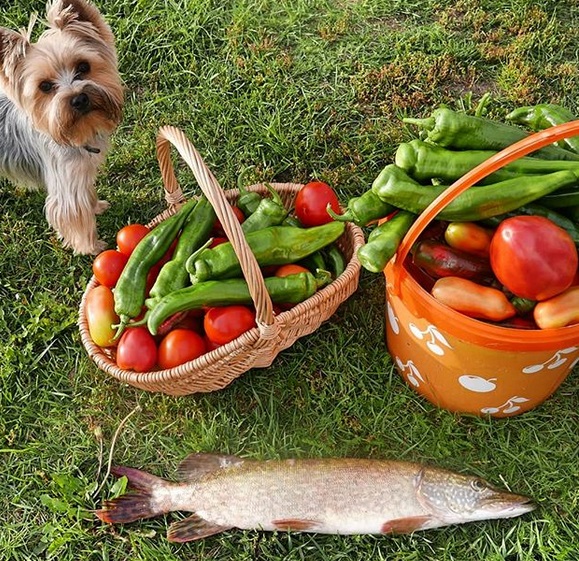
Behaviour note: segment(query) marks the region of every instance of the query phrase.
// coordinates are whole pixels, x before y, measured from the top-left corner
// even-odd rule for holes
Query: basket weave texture
[[[346,258],[347,268],[338,278],[305,301],[279,314],[273,314],[273,305],[265,287],[264,278],[258,264],[245,239],[237,219],[231,209],[239,194],[238,190],[223,190],[196,150],[181,130],[170,125],[160,129],[157,139],[157,156],[169,208],[149,222],[149,226],[154,226],[175,213],[186,200],[175,176],[170,152],[173,145],[192,171],[202,191],[211,203],[237,255],[255,307],[257,327],[250,330],[231,342],[175,368],[141,373],[120,369],[116,364],[110,352],[95,345],[90,336],[85,313],[85,303],[88,292],[99,283],[94,276],[89,280],[80,304],[78,324],[83,344],[90,357],[100,369],[121,381],[144,390],[172,395],[183,395],[220,390],[249,369],[269,366],[280,352],[290,346],[299,338],[311,333],[334,314],[339,305],[357,290],[360,273],[360,264],[356,256],[357,251],[364,243],[363,230],[348,222],[343,236],[336,242]],[[291,208],[302,185],[293,183],[271,183],[282,199],[287,208]],[[268,193],[266,186],[258,184],[247,187],[264,195]]]

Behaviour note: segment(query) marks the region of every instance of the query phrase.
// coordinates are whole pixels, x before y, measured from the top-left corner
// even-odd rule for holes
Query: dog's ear
[[[14,81],[19,66],[24,59],[30,45],[28,39],[21,33],[5,28],[0,28],[0,84],[6,85]]]
[[[109,26],[100,12],[92,3],[86,0],[53,0],[47,4],[47,12],[46,17],[49,27],[55,29],[88,33],[91,29],[97,32],[100,38],[113,45],[114,38]]]

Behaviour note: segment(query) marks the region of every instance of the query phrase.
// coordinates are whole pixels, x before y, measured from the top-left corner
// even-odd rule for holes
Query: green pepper
[[[368,237],[367,243],[358,249],[357,256],[361,264],[366,270],[376,273],[383,271],[386,265],[396,252],[400,243],[416,219],[416,215],[407,211],[401,210],[396,213],[393,217],[376,227]]]
[[[482,117],[472,116],[465,113],[457,112],[445,107],[440,107],[433,112],[431,117],[424,119],[404,118],[403,122],[417,125],[425,130],[429,140],[441,146],[457,149],[493,150],[501,150],[518,141],[528,136],[526,132],[518,127]],[[546,159],[579,161],[579,155],[554,145],[542,148],[534,153],[535,156]]]
[[[197,204],[197,200],[191,199],[182,206],[178,212],[160,223],[154,228],[140,241],[131,254],[120,276],[114,289],[115,313],[119,316],[120,320],[115,337],[118,338],[130,320],[136,317],[141,313],[145,298],[147,276],[150,270],[165,254],[178,234],[186,220]]]
[[[533,106],[520,107],[507,114],[506,119],[514,123],[528,126],[531,130],[538,131],[554,126],[575,120],[578,118],[569,110],[561,105],[544,103]],[[567,138],[562,141],[566,147],[574,152],[579,153],[579,138],[575,136]]]
[[[270,185],[266,184],[272,198],[261,198],[254,212],[247,217],[245,221],[240,225],[245,234],[271,226],[276,226],[282,223],[287,216],[288,212],[284,205],[280,196]]]
[[[250,191],[245,187],[241,185],[238,185],[239,195],[236,204],[244,214],[247,217],[254,213],[259,205],[262,199],[262,197],[259,192],[254,191]]]
[[[336,244],[331,244],[324,249],[323,252],[325,258],[324,260],[327,264],[330,271],[333,279],[337,278],[345,271],[346,267],[346,260],[343,254],[337,246]]]
[[[542,197],[558,189],[573,185],[577,182],[579,172],[564,170],[545,175],[537,175],[521,176],[489,185],[473,187],[462,193],[442,210],[436,217],[441,220],[456,221],[475,221],[508,212]],[[411,212],[419,214],[443,192],[449,187],[438,185],[423,186],[412,179],[398,166],[391,164],[383,169],[371,189],[384,201]]]
[[[300,260],[297,264],[304,267],[314,274],[319,270],[326,270],[327,266],[323,255],[321,251],[316,251],[311,254]]]
[[[571,219],[566,216],[561,214],[554,210],[543,206],[537,203],[529,203],[531,204],[522,205],[511,211],[504,214],[497,215],[484,220],[484,224],[492,227],[496,227],[505,219],[510,217],[519,215],[542,216],[548,219],[563,229],[567,231],[572,238],[575,244],[579,246],[579,226]],[[540,202],[545,199],[539,199]]]
[[[273,226],[246,234],[246,241],[260,266],[286,264],[298,261],[335,241],[344,233],[345,227],[344,223],[333,221],[323,225],[309,228],[298,228],[287,226]],[[186,262],[186,268],[190,274],[192,284],[210,279],[235,277],[242,275],[241,266],[231,242],[225,242],[211,249],[205,249],[196,255],[192,255]]]
[[[176,313],[210,306],[224,306],[238,304],[249,304],[253,303],[246,280],[237,279],[210,280],[180,289],[165,296],[147,313],[146,323],[151,334],[156,335],[163,322]],[[317,276],[304,272],[284,277],[266,277],[264,280],[267,291],[273,303],[282,303],[295,304],[303,301],[312,296],[319,288],[328,284],[331,280],[329,273],[322,270]]]
[[[485,150],[449,150],[436,145],[415,139],[407,143],[400,144],[395,155],[395,164],[405,171],[414,179],[419,182],[436,178],[444,182],[452,182],[458,179],[494,155],[497,151]],[[570,170],[579,171],[579,162],[546,160],[532,157],[522,157],[488,176],[482,183],[493,183],[513,178],[519,175],[526,175],[545,174],[563,170]]]
[[[358,197],[351,198],[348,202],[346,209],[343,214],[337,214],[328,206],[327,211],[334,220],[347,222],[352,222],[358,226],[363,227],[386,216],[395,210],[395,207],[379,199],[374,192],[370,189]]]
[[[189,282],[189,275],[185,267],[185,263],[189,256],[206,242],[215,222],[216,215],[211,203],[203,196],[189,215],[180,235],[171,260],[163,265],[152,288],[148,295],[154,299],[158,299],[175,290],[185,287]]]

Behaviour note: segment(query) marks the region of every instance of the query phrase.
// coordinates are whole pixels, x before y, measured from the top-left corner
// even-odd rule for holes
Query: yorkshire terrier
[[[46,6],[47,28],[35,43],[30,42],[34,17],[27,31],[17,32],[0,27],[0,174],[16,183],[35,188],[45,188],[47,193],[45,208],[46,218],[66,246],[81,254],[97,254],[107,245],[97,237],[96,216],[108,208],[108,201],[98,200],[95,184],[98,168],[104,161],[110,137],[121,120],[124,89],[118,70],[117,57],[112,31],[96,7],[87,0],[51,0]]]

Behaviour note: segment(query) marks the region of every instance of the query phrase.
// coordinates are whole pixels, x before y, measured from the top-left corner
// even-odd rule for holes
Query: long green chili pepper
[[[211,280],[195,284],[170,293],[160,300],[147,314],[146,320],[147,326],[151,334],[155,335],[164,321],[176,313],[208,306],[222,306],[238,304],[251,304],[252,300],[246,280],[237,279]],[[316,275],[304,272],[284,277],[268,277],[264,279],[265,285],[272,302],[277,303],[297,304],[312,296],[317,290],[331,282],[331,275],[326,271],[321,271]]]
[[[360,248],[357,253],[358,258],[362,266],[367,270],[371,272],[376,273],[383,271],[386,265],[396,252],[400,243],[416,219],[416,215],[407,211],[401,210],[388,220],[376,227],[368,238],[367,243]]]
[[[400,143],[395,156],[395,163],[418,182],[437,178],[444,182],[453,182],[495,154],[497,151],[485,150],[449,150],[436,145],[416,139],[406,143]],[[579,171],[579,162],[546,160],[532,157],[522,157],[490,175],[482,183],[493,183],[513,178],[519,175],[525,175],[546,174],[563,170],[572,170]]]
[[[579,246],[579,226],[570,218],[552,209],[542,206],[539,202],[545,199],[539,199],[538,203],[533,203],[522,205],[511,211],[504,214],[497,215],[484,220],[483,223],[491,227],[496,227],[505,219],[513,216],[524,215],[533,215],[542,216],[546,218],[568,232],[575,244]]]
[[[545,175],[521,176],[489,185],[473,187],[464,192],[445,207],[436,217],[441,220],[458,221],[475,221],[508,212],[542,197],[558,189],[574,185],[579,177],[579,172],[565,170]],[[441,185],[423,186],[412,179],[398,166],[391,164],[383,169],[372,188],[382,200],[413,213],[419,214],[443,192],[449,187]]]
[[[458,149],[493,150],[501,150],[514,143],[528,136],[526,132],[518,127],[482,117],[471,116],[465,113],[457,112],[445,107],[440,107],[434,111],[430,117],[425,119],[404,118],[403,122],[417,125],[426,131],[429,140],[441,146]],[[547,159],[579,161],[579,155],[559,147],[551,145],[534,152],[535,156]]]
[[[346,269],[346,260],[344,256],[336,244],[332,244],[323,250],[325,261],[334,279],[338,278]]]
[[[329,205],[326,210],[334,220],[347,222],[352,222],[358,226],[363,227],[386,216],[395,210],[393,206],[380,200],[371,189],[357,197],[352,198],[348,201],[346,209],[343,214],[338,214],[333,211]]]
[[[506,117],[507,120],[517,124],[528,126],[532,131],[539,131],[554,126],[578,119],[569,109],[560,105],[544,103],[533,106],[520,107],[510,112]],[[579,153],[579,138],[577,136],[567,138],[562,141],[566,147],[574,152]]]
[[[280,225],[288,214],[288,210],[286,209],[280,196],[269,184],[265,184],[271,196],[270,198],[261,198],[258,205],[253,213],[249,215],[241,225],[242,230],[245,234],[262,229],[267,227]]]
[[[154,228],[140,241],[131,254],[118,280],[113,292],[116,312],[120,319],[115,337],[118,338],[130,320],[138,316],[141,312],[145,299],[146,282],[149,271],[161,258],[169,248],[190,214],[197,204],[197,200],[191,199],[182,206],[177,213],[163,221]]]
[[[332,221],[326,224],[309,228],[298,228],[287,226],[274,226],[246,234],[246,241],[260,266],[273,265],[279,265],[296,262],[337,240],[345,232],[345,223]],[[192,284],[205,281],[211,279],[236,277],[242,275],[241,266],[231,242],[225,242],[211,249],[205,249],[198,254],[190,257],[186,263],[186,268],[190,274]]]
[[[262,197],[259,192],[254,191],[250,191],[245,187],[239,184],[238,188],[239,194],[236,204],[242,211],[246,217],[246,218],[255,212],[260,203]]]
[[[203,196],[189,215],[180,235],[171,260],[163,265],[152,288],[149,292],[149,296],[153,299],[159,299],[173,291],[189,285],[189,275],[185,267],[185,263],[189,256],[206,242],[215,223],[216,215],[211,203]]]
[[[317,270],[326,270],[327,265],[326,264],[322,251],[318,250],[311,254],[300,260],[297,264],[306,268],[311,272],[315,274]]]

